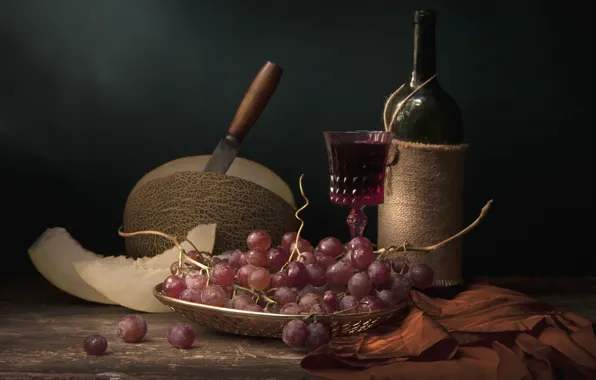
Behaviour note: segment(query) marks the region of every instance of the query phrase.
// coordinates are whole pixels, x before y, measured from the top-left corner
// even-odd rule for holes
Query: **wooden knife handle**
[[[276,88],[282,76],[283,70],[280,66],[268,61],[264,65],[254,79],[238,108],[235,115],[228,128],[228,134],[232,135],[240,143],[244,138],[257,120],[268,103]]]

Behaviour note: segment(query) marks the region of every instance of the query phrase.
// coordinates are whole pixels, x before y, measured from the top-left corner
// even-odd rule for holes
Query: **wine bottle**
[[[454,99],[442,88],[438,81],[436,65],[436,13],[431,10],[417,10],[414,15],[413,70],[409,79],[391,98],[385,113],[395,137],[400,140],[430,144],[440,144],[445,145],[462,143],[462,114]]]
[[[405,239],[414,246],[428,246],[447,239],[460,231],[463,223],[463,197],[464,161],[467,145],[462,143],[463,137],[462,114],[454,99],[441,87],[437,75],[436,52],[436,13],[431,10],[417,10],[414,15],[413,40],[413,69],[407,81],[387,99],[383,113],[385,130],[392,131],[397,152],[386,174],[384,204],[378,207],[378,245],[383,246],[402,244]],[[435,274],[432,295],[444,298],[449,298],[460,291],[463,285],[461,239],[457,239],[429,253],[407,252],[408,262],[430,265]]]

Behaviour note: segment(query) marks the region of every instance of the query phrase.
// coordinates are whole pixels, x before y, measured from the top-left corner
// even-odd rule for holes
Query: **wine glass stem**
[[[347,222],[350,228],[351,236],[352,238],[359,237],[363,237],[363,231],[366,226],[367,222],[367,217],[363,211],[363,207],[358,208],[353,208],[347,218]]]

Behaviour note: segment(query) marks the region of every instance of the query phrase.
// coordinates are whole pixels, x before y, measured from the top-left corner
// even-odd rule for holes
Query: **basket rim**
[[[218,312],[222,314],[240,317],[248,317],[257,318],[263,320],[267,319],[276,320],[285,320],[289,321],[295,319],[308,319],[315,318],[320,321],[325,321],[329,322],[334,321],[340,322],[357,319],[370,319],[379,317],[383,317],[394,314],[408,306],[408,302],[403,302],[393,307],[373,312],[365,313],[356,313],[334,314],[329,315],[323,314],[302,314],[294,315],[247,311],[195,303],[165,296],[162,292],[163,282],[153,286],[152,293],[163,305],[170,307],[177,306],[193,310],[197,312],[205,311],[206,312]]]

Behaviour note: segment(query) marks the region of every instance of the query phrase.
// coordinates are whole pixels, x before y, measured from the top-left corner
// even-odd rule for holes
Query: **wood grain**
[[[125,344],[117,338],[116,326],[120,318],[131,312],[123,307],[90,304],[67,295],[56,289],[39,276],[33,276],[24,282],[12,279],[0,284],[0,379],[133,379],[137,378],[166,379],[315,379],[301,372],[299,361],[305,353],[287,348],[281,341],[272,339],[246,338],[222,333],[196,326],[197,341],[191,350],[178,350],[170,347],[166,339],[167,328],[174,322],[188,322],[185,318],[173,313],[161,314],[144,314],[150,330],[141,344]],[[509,283],[511,288],[528,288],[531,281],[534,290],[543,289],[535,294],[537,298],[596,321],[596,292],[589,293],[593,282],[586,279],[557,280],[550,278],[540,287],[536,280],[488,279],[490,283],[498,284]],[[100,357],[89,357],[84,352],[82,346],[84,338],[95,333],[103,334],[108,340],[108,354]],[[551,292],[543,291],[550,288]]]
[[[265,108],[276,89],[283,74],[283,69],[279,66],[271,62],[266,62],[254,79],[241,102],[228,128],[228,133],[233,136],[240,143],[257,120]]]
[[[92,305],[41,305],[37,307],[0,303],[0,377],[13,376],[30,376],[42,373],[80,378],[81,374],[98,377],[102,373],[119,373],[115,377],[147,376],[211,378],[259,378],[306,379],[299,367],[299,362],[304,353],[289,350],[281,341],[275,340],[244,338],[216,332],[195,325],[197,337],[194,347],[188,350],[179,350],[169,346],[166,337],[167,328],[174,322],[189,322],[175,313],[159,314],[144,314],[149,328],[147,336],[140,344],[126,344],[117,337],[116,327],[120,318],[130,312],[123,307]],[[97,357],[87,356],[82,348],[83,339],[92,334],[100,334],[108,338],[108,354]]]

